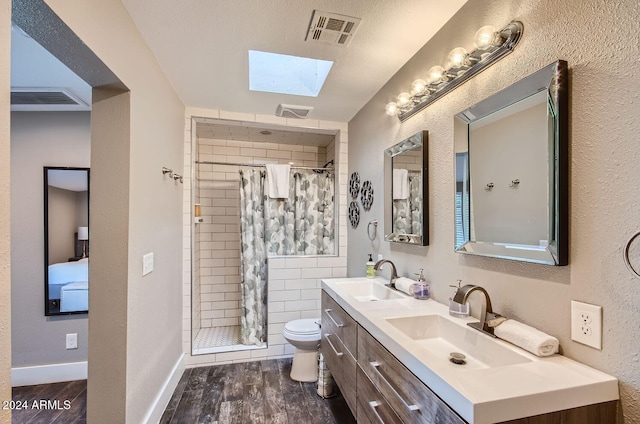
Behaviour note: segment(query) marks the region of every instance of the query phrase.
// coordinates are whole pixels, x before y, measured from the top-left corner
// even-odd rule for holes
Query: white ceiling
[[[467,0],[239,0],[193,0],[186,2],[171,0],[121,0],[184,104],[188,106],[229,111],[273,115],[279,103],[315,107],[307,118],[348,122],[369,100],[444,24]],[[318,97],[310,97],[248,91],[248,49],[334,61],[334,65]],[[65,88],[90,103],[90,87],[72,73],[66,81],[59,71],[62,64],[31,39],[14,30],[12,36],[12,87],[44,87]],[[314,10],[362,18],[358,29],[347,47],[304,41]]]
[[[278,104],[282,103],[315,107],[308,118],[348,122],[366,103],[443,25],[467,0],[220,0],[192,0],[188,2],[171,0],[123,0],[124,5],[184,104],[188,106],[239,112],[273,115]],[[318,98],[248,91],[248,49],[335,61]],[[348,47],[306,42],[305,38],[314,9],[363,19]]]

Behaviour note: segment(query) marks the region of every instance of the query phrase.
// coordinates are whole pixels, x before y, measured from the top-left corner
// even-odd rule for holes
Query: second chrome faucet
[[[478,322],[469,323],[468,325],[493,337],[497,337],[494,334],[494,329],[489,324],[489,320],[494,319],[497,314],[494,314],[489,294],[485,289],[480,286],[470,284],[460,287],[452,300],[458,303],[464,305],[472,293],[476,291],[483,293],[484,297],[484,301],[482,305],[481,313],[479,319],[481,320]]]

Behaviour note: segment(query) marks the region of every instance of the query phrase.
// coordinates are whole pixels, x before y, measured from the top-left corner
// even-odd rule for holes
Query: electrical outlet
[[[70,334],[66,334],[66,348],[67,350],[74,349],[78,349],[78,346],[77,333],[68,333]]]
[[[575,301],[571,301],[571,338],[575,341],[595,348],[601,351],[602,347],[602,307]]]
[[[376,255],[378,256],[378,261],[384,260],[383,259],[383,255],[381,254]]]

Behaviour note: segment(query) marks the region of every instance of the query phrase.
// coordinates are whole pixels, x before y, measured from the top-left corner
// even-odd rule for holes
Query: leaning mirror
[[[84,313],[88,313],[89,220],[89,168],[44,167],[44,255],[45,265],[44,270],[45,316]]]
[[[553,265],[566,265],[568,261],[568,124],[567,113],[568,104],[567,63],[559,60],[460,113],[455,116],[456,218],[456,252]]]
[[[428,199],[426,195],[426,190],[428,186],[427,173],[428,131],[422,131],[408,138],[385,150],[385,241],[422,245],[428,245]]]

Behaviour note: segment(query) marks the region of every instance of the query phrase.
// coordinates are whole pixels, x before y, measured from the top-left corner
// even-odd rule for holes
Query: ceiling
[[[467,0],[256,0],[194,0],[187,2],[171,0],[121,0],[184,104],[188,106],[239,112],[274,115],[277,105],[281,103],[315,107],[307,118],[348,122],[397,71],[450,19]],[[300,96],[248,91],[248,49],[335,61],[319,97]],[[351,16],[363,19],[347,47],[305,41],[314,10]]]
[[[456,13],[466,0],[311,0],[193,0],[186,2],[171,0],[121,0],[183,103],[187,106],[238,112],[274,115],[278,103],[314,107],[308,118],[313,119],[348,122],[399,69]],[[248,50],[255,50],[334,61],[324,86],[317,97],[300,96],[248,91]],[[37,71],[60,66],[42,53],[44,49],[28,38],[14,31],[12,39],[18,39],[19,46],[11,49],[22,52],[12,64],[12,87],[66,87],[58,75],[47,83],[45,76],[54,73]],[[305,41],[314,10],[345,15],[362,19],[348,46],[341,46]],[[82,99],[82,90],[90,92],[90,87],[80,88],[76,82],[68,82]]]

